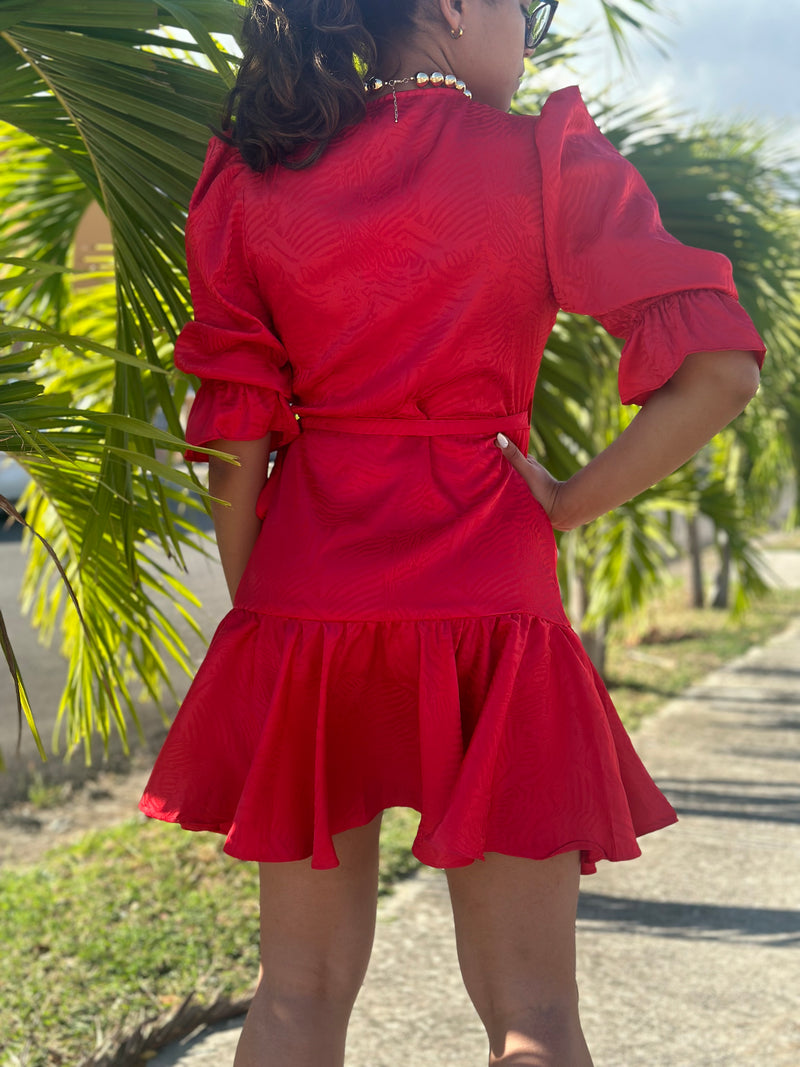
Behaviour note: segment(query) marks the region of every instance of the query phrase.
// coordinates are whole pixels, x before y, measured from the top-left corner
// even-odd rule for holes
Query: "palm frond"
[[[160,4],[137,0],[25,4],[0,2],[0,110],[3,139],[13,161],[1,180],[15,211],[0,226],[0,291],[6,311],[0,335],[0,444],[19,458],[34,479],[26,501],[28,513],[58,552],[89,627],[85,632],[66,603],[59,616],[70,666],[60,714],[69,748],[95,731],[107,739],[114,724],[124,739],[126,719],[136,720],[130,689],[134,670],[153,699],[169,684],[168,659],[187,669],[186,652],[158,591],[169,590],[170,601],[191,597],[157,558],[182,560],[184,547],[201,543],[203,533],[192,520],[207,493],[193,475],[173,462],[183,443],[179,412],[187,384],[171,371],[171,346],[190,309],[182,238],[186,209],[235,60],[219,42],[238,28],[241,8],[228,0],[184,0]],[[95,274],[94,308],[88,306],[70,262],[78,223],[88,202],[97,201],[110,222],[113,275]],[[26,579],[27,603],[44,631],[64,590],[36,544],[30,544]]]

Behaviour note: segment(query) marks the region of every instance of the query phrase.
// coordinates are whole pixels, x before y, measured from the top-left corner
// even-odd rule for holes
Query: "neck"
[[[425,36],[424,46],[418,43],[412,38],[407,47],[394,49],[385,57],[380,74],[381,79],[385,82],[409,77],[413,78],[416,73],[423,72],[429,74],[435,71],[460,76],[451,50],[448,46],[449,35],[445,34],[446,39],[438,40],[438,34]],[[397,91],[416,87],[412,82],[397,86]]]

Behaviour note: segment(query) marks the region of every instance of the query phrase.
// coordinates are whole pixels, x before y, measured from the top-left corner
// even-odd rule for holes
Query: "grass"
[[[205,1003],[222,996],[237,998],[249,992],[257,969],[257,887],[255,867],[224,856],[217,835],[189,834],[171,825],[138,821],[87,835],[78,845],[56,849],[34,867],[0,872],[0,1008],[1,1062],[26,1067],[52,1067],[79,1064],[106,1036],[175,1009],[192,990]],[[722,612],[687,610],[685,590],[676,584],[627,628],[612,631],[607,669],[613,697],[629,726],[714,668],[779,631],[800,611],[800,594],[780,591],[768,594],[734,623]],[[409,850],[417,822],[416,813],[397,809],[383,816],[381,890],[417,865]]]
[[[94,1048],[97,1036],[127,1020],[134,1024],[145,1014],[156,1015],[182,1000],[188,990],[198,987],[207,996],[243,989],[257,967],[257,907],[254,874],[249,866],[228,861],[210,839],[186,843],[178,828],[129,823],[111,830],[88,834],[77,846],[53,850],[42,863],[29,870],[7,871],[0,876],[0,928],[3,947],[2,1004],[0,1026],[9,1050],[17,1053],[25,1065],[76,1064]],[[235,910],[226,908],[226,900],[236,900]]]
[[[40,811],[55,808],[59,806],[68,799],[72,791],[71,783],[60,783],[50,784],[46,782],[43,775],[39,772],[34,772],[27,791],[27,800],[35,808]]]
[[[800,593],[795,590],[775,590],[754,602],[740,617],[733,619],[723,610],[689,608],[686,590],[682,583],[676,582],[626,626],[613,629],[609,640],[606,671],[608,689],[627,729],[634,729],[641,720],[711,671],[779,632],[800,612]]]

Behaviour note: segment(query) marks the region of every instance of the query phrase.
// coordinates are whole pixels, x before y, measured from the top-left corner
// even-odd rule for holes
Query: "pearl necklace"
[[[394,105],[394,121],[398,123],[398,111],[396,91],[397,86],[414,82],[419,88],[428,86],[453,88],[459,91],[468,99],[472,99],[472,94],[463,81],[452,74],[446,74],[436,71],[430,74],[419,72],[415,75],[399,79],[384,80],[378,77],[371,78],[364,86],[365,92],[370,93],[375,93],[386,87],[391,88]]]

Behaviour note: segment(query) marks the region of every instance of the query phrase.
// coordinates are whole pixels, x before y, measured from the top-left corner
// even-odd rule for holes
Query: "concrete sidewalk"
[[[796,1067],[800,1062],[800,619],[788,631],[713,674],[645,723],[635,736],[636,748],[680,814],[680,823],[641,840],[644,857],[624,864],[600,863],[597,874],[584,878],[578,926],[579,970],[583,1025],[597,1067]],[[488,1060],[484,1034],[461,985],[444,873],[425,868],[380,906],[376,942],[368,976],[354,1012],[348,1039],[347,1067],[393,1067],[409,1063],[454,1067],[478,1067]],[[241,1021],[166,1049],[151,1061],[152,1067],[224,1067],[231,1064]]]

